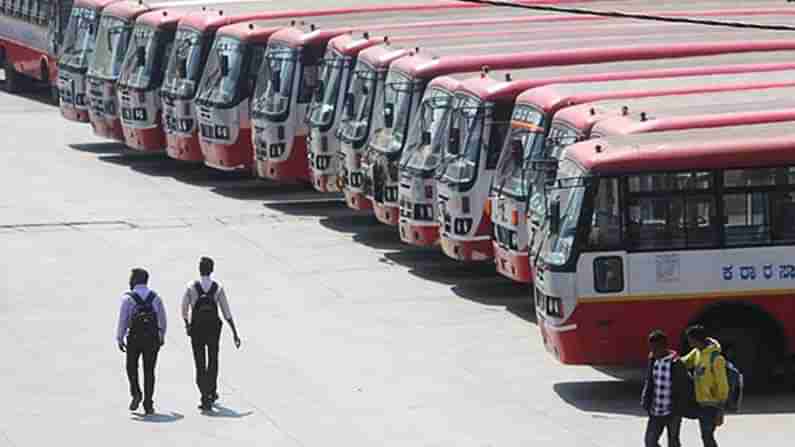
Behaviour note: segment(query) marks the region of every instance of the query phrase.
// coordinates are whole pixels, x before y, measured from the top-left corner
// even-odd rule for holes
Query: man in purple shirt
[[[155,382],[155,368],[159,349],[164,343],[167,326],[166,312],[161,299],[156,293],[147,286],[149,275],[145,269],[136,268],[131,271],[130,284],[130,291],[124,293],[121,300],[121,305],[116,337],[119,349],[126,354],[126,367],[132,400],[129,406],[130,411],[136,411],[142,399],[146,415],[154,414],[153,398]],[[144,382],[144,391],[142,396],[138,376],[138,364],[141,357],[143,358]]]

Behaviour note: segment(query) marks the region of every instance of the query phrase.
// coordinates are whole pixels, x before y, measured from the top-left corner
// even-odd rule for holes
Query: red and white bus
[[[376,195],[382,196],[381,200],[376,200],[375,212],[377,218],[384,223],[395,225],[399,223],[399,194],[400,182],[398,176],[398,166],[402,151],[405,147],[405,137],[398,141],[393,141],[391,129],[375,128],[372,133],[367,152],[364,156],[365,163],[372,167],[365,180],[365,184],[372,184],[370,198]],[[732,18],[730,14],[735,11],[693,11],[688,13],[676,12],[667,13],[673,16],[679,14],[695,16],[702,15],[708,16],[713,15],[725,18]],[[459,72],[475,71],[480,68],[474,65],[463,67],[466,58],[459,57],[452,60],[448,65],[458,65]],[[641,22],[645,28],[632,33],[633,37],[637,35],[649,35],[664,26],[648,27],[647,23]],[[582,36],[578,44],[582,45],[582,41],[586,39],[594,43],[610,37],[609,31],[601,34],[588,37]],[[411,185],[421,187],[413,194],[418,195],[425,193],[424,180]],[[403,213],[408,214],[413,212],[414,201],[408,200]],[[574,30],[570,30],[560,35],[569,37],[583,31],[581,26]],[[404,232],[408,238],[415,235],[420,235],[418,231],[410,231],[404,224]],[[540,49],[545,49],[544,44],[537,38],[533,38],[534,46]],[[407,104],[408,114],[414,113],[415,104]],[[483,61],[479,63],[493,67],[495,63]],[[443,65],[443,57],[436,61],[439,65]],[[420,212],[424,212],[425,207],[419,206]],[[427,226],[422,226],[426,230],[433,227]],[[768,17],[756,20],[770,20]],[[378,180],[372,177],[378,173]],[[405,62],[398,62],[395,64],[408,64]],[[420,199],[417,204],[421,204],[424,199]],[[637,26],[639,22],[630,22]],[[702,31],[707,28],[697,27]],[[429,62],[421,59],[420,63]],[[415,119],[410,117],[406,121]],[[469,54],[478,54],[474,51]],[[410,70],[409,66],[404,69]]]
[[[440,211],[439,217],[442,249],[451,258],[466,261],[478,261],[492,258],[497,249],[497,267],[499,272],[512,278],[530,278],[520,249],[527,246],[516,231],[520,215],[524,215],[524,201],[509,199],[505,188],[492,189],[492,179],[498,168],[500,158],[524,156],[524,146],[519,143],[538,135],[542,142],[545,129],[536,108],[518,108],[513,115],[526,129],[517,143],[504,144],[510,124],[514,102],[522,87],[540,87],[534,90],[544,102],[563,105],[603,98],[654,96],[738,88],[754,79],[760,85],[792,85],[791,71],[779,72],[702,76],[711,73],[734,73],[738,70],[754,70],[753,66],[722,66],[720,59],[699,61],[684,60],[670,64],[662,63],[656,66],[698,67],[661,70],[622,71],[620,66],[582,82],[541,87],[553,79],[537,74],[524,75],[522,81],[498,83],[485,77],[464,82],[456,94],[471,104],[473,117],[467,117],[464,109],[454,120],[453,128],[471,135],[466,126],[471,120],[476,136],[461,143],[462,150],[445,160],[437,178],[437,198]],[[490,190],[495,192],[492,210],[488,208]],[[743,61],[742,57],[725,56],[724,60]],[[634,69],[647,68],[656,64],[636,64]],[[688,48],[698,48],[700,42],[694,41]],[[676,79],[649,79],[654,78],[676,77]],[[499,224],[493,229],[492,219]],[[569,78],[562,82],[572,82],[576,80]],[[520,112],[530,116],[515,116]]]
[[[405,47],[428,46],[438,39],[459,39],[462,45],[466,39],[474,43],[508,35],[518,38],[534,33],[529,26],[539,22],[554,22],[591,21],[604,18],[596,16],[548,15],[530,15],[527,11],[492,8],[466,8],[453,10],[424,10],[416,13],[406,12],[395,14],[400,20],[389,20],[389,15],[377,17],[383,22],[367,23],[363,33],[354,33],[350,27],[336,30],[341,33],[327,42],[319,39],[316,33],[294,33],[282,40],[292,47],[309,46],[302,39],[315,39],[314,45],[325,46],[325,55],[322,60],[317,94],[313,95],[309,105],[302,108],[296,99],[304,94],[295,88],[288,102],[299,106],[287,108],[292,111],[285,117],[254,119],[254,127],[263,129],[263,138],[255,138],[254,143],[257,153],[260,176],[282,181],[309,180],[320,192],[337,191],[337,156],[339,144],[335,137],[341,118],[335,111],[342,107],[359,53],[368,48],[386,42]],[[269,147],[285,144],[285,153],[271,161]],[[314,134],[316,153],[309,149],[309,132]],[[283,127],[287,130],[283,139],[278,139],[277,127]],[[484,30],[492,27],[499,27],[499,31]],[[313,169],[317,171],[309,179],[308,175]]]
[[[582,134],[573,135],[568,127],[550,127],[554,114],[565,107],[607,99],[648,97],[786,86],[793,86],[793,67],[789,64],[760,64],[724,65],[720,63],[751,62],[757,54],[739,54],[712,58],[705,61],[682,62],[698,69],[675,69],[614,73],[614,81],[556,84],[531,89],[521,94],[516,102],[509,135],[499,157],[489,191],[486,213],[490,221],[497,270],[503,275],[520,282],[530,282],[528,258],[529,248],[532,243],[532,230],[539,220],[538,211],[543,212],[543,184],[547,175],[552,170],[562,147],[580,138]],[[780,52],[784,61],[790,52]],[[672,76],[687,76],[674,79],[664,79]],[[758,54],[764,62],[766,54]],[[528,230],[528,221],[533,222]],[[661,79],[647,79],[651,76]]]
[[[292,81],[305,83],[309,89],[310,97],[316,84],[318,65],[323,53],[313,46],[295,49],[289,48],[282,43],[270,50],[273,54],[264,59],[270,63],[250,73],[258,76],[254,79],[247,79],[248,86],[244,87],[237,82],[219,84],[218,79],[205,84],[202,80],[204,91],[197,96],[196,102],[201,109],[197,117],[199,124],[199,142],[207,165],[226,170],[250,170],[254,165],[254,150],[252,146],[250,115],[256,115],[279,105],[281,101],[266,107],[265,101],[257,100],[251,108],[249,104],[252,91],[242,91],[256,86],[260,98],[270,89],[272,72],[277,72],[289,82],[283,83],[281,78],[273,84],[281,88],[292,89]],[[427,5],[396,5],[372,7],[343,8],[294,14],[294,18],[311,16],[315,26],[337,27],[344,23],[353,24],[373,19],[376,10],[381,16],[389,11],[447,8],[470,7],[456,2],[440,2]],[[227,29],[238,38],[255,39],[260,44],[267,42],[283,22],[262,23],[263,28],[256,31],[244,26],[233,25],[222,28],[219,33]],[[316,34],[326,41],[337,35],[330,31],[318,30]],[[294,20],[287,25],[294,28],[301,25]],[[222,87],[225,91],[233,86],[237,91],[222,92],[218,89]],[[264,28],[278,28],[266,30],[267,36],[260,36]],[[227,54],[226,60],[242,56]],[[229,49],[229,51],[238,51],[243,48]],[[222,101],[216,101],[222,97],[228,97]],[[296,64],[302,66],[294,71]]]
[[[546,347],[564,364],[638,366],[647,360],[646,336],[652,328],[679,335],[689,324],[703,324],[748,378],[763,379],[771,373],[776,361],[790,357],[795,341],[795,287],[795,267],[792,260],[795,229],[795,130],[792,121],[780,123],[652,133],[590,140],[570,146],[560,164],[556,181],[547,187],[550,212],[543,231],[544,242],[535,267],[535,302],[539,325]]]
[[[598,101],[565,108],[554,115],[549,126],[548,134],[555,136],[546,141],[553,146],[554,160],[560,160],[568,146],[577,142],[601,136],[655,132],[659,131],[731,126],[743,124],[767,123],[791,120],[792,90],[791,86],[758,88],[758,84],[750,84],[734,90],[670,96]],[[530,260],[537,254],[540,239],[535,237],[545,217],[545,197],[538,182],[534,182],[532,194],[528,194],[532,188],[530,178],[537,167],[527,160],[524,165],[520,162],[514,167],[506,166],[512,178],[504,180],[505,188],[513,190],[503,195],[510,198],[524,195],[528,203],[523,206],[527,214],[518,216],[518,223],[515,227],[517,240],[528,242]],[[522,250],[518,243],[514,254],[505,256],[517,270],[529,268],[528,249]],[[545,158],[540,164],[554,177],[552,171],[557,162]],[[495,184],[499,185],[500,168],[495,176]],[[512,276],[515,280],[525,282],[523,278]],[[517,167],[525,172],[513,172]]]
[[[30,79],[54,85],[57,79],[57,55],[69,17],[72,6],[72,0],[0,0],[0,66],[5,72],[5,90],[14,94],[25,88],[24,82]]]
[[[138,1],[126,0],[111,4],[102,11],[96,35],[97,42],[93,56],[90,60],[86,76],[86,92],[89,121],[95,134],[99,136],[124,142],[116,91],[116,85],[135,22],[137,17],[153,9],[156,5],[143,3]]]
[[[158,97],[152,95],[145,95],[147,91],[158,91],[163,81],[167,59],[172,49],[178,21],[187,14],[183,11],[162,9],[147,12],[137,18],[131,34],[129,44],[121,68],[116,90],[125,145],[132,149],[142,151],[165,151],[165,142],[159,129],[163,120]]]
[[[175,40],[175,46],[169,58],[164,81],[160,91],[163,103],[164,128],[168,155],[173,158],[185,161],[199,162],[204,160],[199,141],[197,120],[193,103],[198,91],[198,87],[204,68],[208,62],[210,51],[217,33],[223,27],[240,23],[256,21],[258,27],[282,25],[289,18],[328,13],[328,10],[299,11],[262,11],[262,5],[255,2],[239,2],[224,5],[223,14],[191,14],[180,20]]]
[[[97,45],[88,70],[87,81],[87,92],[89,107],[89,120],[96,135],[120,141],[125,141],[118,104],[116,86],[127,51],[136,19],[143,14],[154,10],[165,9],[171,14],[178,12],[182,13],[202,9],[195,15],[215,17],[223,14],[223,10],[207,11],[207,7],[221,5],[225,8],[236,7],[238,3],[230,3],[225,0],[218,0],[144,3],[130,0],[113,3],[103,11],[97,34]],[[144,98],[142,102],[146,104],[160,104],[159,98],[152,99],[147,97],[156,94],[157,90],[150,89],[143,91]],[[163,46],[172,45],[167,39],[159,39],[155,45]],[[240,1],[251,6],[256,0]],[[155,116],[158,112],[153,110],[150,116]]]
[[[70,15],[67,27],[64,32],[63,41],[58,54],[58,78],[57,85],[59,93],[61,115],[68,120],[79,122],[89,122],[88,103],[86,95],[86,73],[95,48],[97,32],[102,11],[108,6],[119,0],[75,0]]]

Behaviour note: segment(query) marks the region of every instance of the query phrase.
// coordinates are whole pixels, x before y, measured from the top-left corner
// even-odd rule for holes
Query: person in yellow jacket
[[[693,376],[696,401],[700,407],[698,417],[701,435],[704,447],[718,447],[714,434],[717,427],[723,423],[723,409],[729,396],[729,387],[726,369],[726,361],[721,352],[721,347],[717,340],[708,337],[704,326],[696,325],[688,328],[686,334],[689,345],[694,348],[686,355],[681,358],[688,369],[692,371]]]

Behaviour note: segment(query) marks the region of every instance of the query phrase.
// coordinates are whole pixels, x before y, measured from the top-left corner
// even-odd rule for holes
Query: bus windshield
[[[96,33],[97,13],[94,9],[77,7],[72,9],[71,15],[65,33],[61,53],[58,61],[66,66],[79,69],[86,68],[88,65],[89,59],[93,53],[96,41]]]
[[[481,100],[470,96],[461,96],[452,114],[450,125],[450,136],[442,174],[442,180],[451,183],[468,183],[474,180],[477,172],[477,167],[480,156],[482,134],[486,109]]]
[[[236,97],[236,92],[241,73],[245,51],[245,45],[235,38],[226,36],[216,38],[209,55],[200,83],[197,98],[200,102],[218,106],[223,106],[233,103]]]
[[[406,76],[398,72],[390,70],[385,83],[385,90],[383,104],[379,104],[379,113],[383,113],[384,121],[384,127],[375,130],[371,139],[370,146],[377,151],[383,153],[396,153],[402,151],[408,127],[413,96],[421,91],[419,85]]]
[[[108,80],[116,80],[119,76],[132,29],[130,22],[111,16],[103,16],[100,20],[96,49],[88,71],[89,75]]]
[[[572,127],[562,122],[553,122],[550,129],[549,135],[546,139],[538,138],[534,139],[532,151],[530,155],[531,166],[526,169],[527,186],[531,188],[530,192],[531,196],[529,203],[528,211],[531,221],[542,221],[545,210],[543,196],[544,184],[556,178],[556,162],[563,158],[565,148],[581,139],[580,134]]]
[[[542,114],[530,107],[524,106],[516,106],[513,114],[510,129],[510,133],[501,152],[494,179],[494,189],[500,193],[522,201],[526,200],[530,185],[526,175],[527,169],[526,162],[531,159],[534,143],[539,140],[538,136],[543,136],[544,130],[543,124],[544,119]],[[513,148],[521,148],[520,153]]]
[[[344,141],[351,144],[360,144],[364,143],[369,133],[370,122],[372,115],[378,78],[378,74],[375,69],[364,61],[358,61],[354,73],[344,106],[345,112],[341,125],[340,137]]]
[[[343,75],[351,65],[351,57],[343,57],[333,50],[329,49],[325,58],[322,62],[320,78],[320,88],[317,95],[314,96],[311,102],[308,115],[309,122],[314,127],[327,127],[331,125],[334,119],[340,89],[345,86],[343,80]]]
[[[406,146],[401,159],[401,167],[415,171],[432,172],[440,165],[442,153],[443,142],[447,142],[450,118],[454,96],[448,91],[434,87],[420,104],[418,114],[406,140]]]
[[[569,160],[564,160],[559,167],[559,177],[547,191],[549,203],[559,203],[560,215],[560,224],[557,232],[548,234],[548,240],[546,244],[545,262],[556,265],[562,265],[568,262],[572,256],[577,232],[577,227],[583,207],[583,203],[586,190],[586,179],[581,168]]]
[[[123,63],[119,81],[120,84],[129,87],[141,89],[146,89],[149,85],[152,77],[157,51],[158,32],[150,26],[141,24],[137,24],[132,32],[130,43]],[[138,53],[143,50],[142,57]]]
[[[259,72],[256,84],[254,111],[273,119],[286,116],[288,112],[293,83],[298,57],[297,51],[283,44],[269,44],[262,68]]]
[[[169,59],[161,91],[175,99],[190,99],[195,95],[197,82],[201,76],[203,66],[201,57],[206,41],[199,31],[186,28],[181,28],[176,31],[173,54]]]

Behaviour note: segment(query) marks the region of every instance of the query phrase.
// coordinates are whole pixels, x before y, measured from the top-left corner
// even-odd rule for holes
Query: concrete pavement
[[[93,136],[89,127],[61,120],[56,109],[34,99],[0,93],[0,125],[4,160],[0,182],[0,239],[3,249],[0,309],[0,446],[40,446],[58,443],[126,446],[153,445],[304,446],[338,445],[369,446],[640,446],[645,422],[638,407],[639,384],[593,368],[562,366],[544,351],[526,290],[496,276],[490,266],[466,266],[447,259],[435,251],[401,246],[395,232],[345,208],[342,203],[327,202],[305,188],[276,186],[171,161],[161,156],[135,154]],[[131,267],[141,265],[152,272],[151,284],[165,299],[171,325],[158,367],[157,416],[148,418],[128,412],[123,360],[113,339],[119,301]],[[220,409],[213,417],[198,413],[191,354],[178,313],[181,294],[201,254],[216,258],[218,279],[226,286],[244,343],[236,352],[227,331],[222,335]],[[783,387],[769,394],[749,396],[742,415],[732,416],[718,434],[722,446],[786,445],[794,435],[795,396]],[[685,446],[699,445],[697,424],[690,420],[683,429]]]

